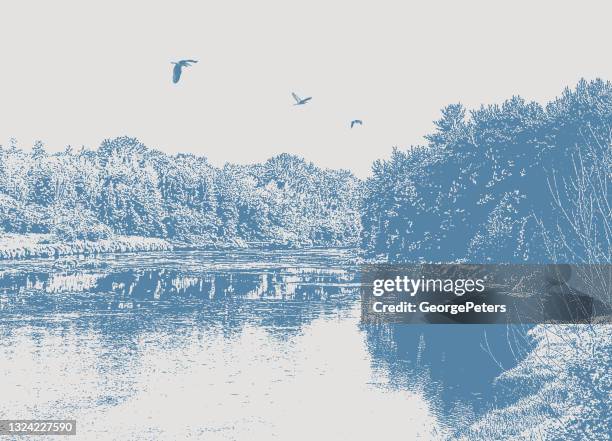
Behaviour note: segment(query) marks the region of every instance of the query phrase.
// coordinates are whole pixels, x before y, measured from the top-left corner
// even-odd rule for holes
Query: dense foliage
[[[574,90],[565,90],[562,96],[545,106],[514,97],[500,105],[484,106],[468,114],[460,103],[445,108],[433,134],[427,137],[428,145],[415,147],[405,152],[395,150],[390,159],[377,161],[373,167],[373,176],[367,183],[362,219],[363,232],[362,245],[370,256],[392,261],[468,261],[477,262],[500,261],[546,261],[551,258],[573,262],[610,262],[612,167],[612,84],[598,80],[590,82],[582,80]]]
[[[41,143],[36,143],[30,153],[19,149],[14,141],[8,147],[0,148],[0,231],[16,233],[54,233],[66,242],[78,239],[99,240],[114,234],[167,238],[194,243],[220,243],[255,242],[279,245],[355,245],[359,237],[359,182],[350,172],[320,169],[298,157],[284,154],[257,165],[226,165],[222,168],[215,168],[202,157],[182,154],[171,156],[148,148],[134,138],[121,137],[104,141],[97,151],[85,150],[48,154]]]
[[[372,176],[365,185],[346,171],[322,170],[300,158],[282,153],[262,164],[213,166],[204,158],[185,154],[170,156],[144,146],[136,139],[124,137],[104,141],[98,150],[66,151],[49,155],[39,142],[27,153],[13,143],[0,149],[0,231],[54,233],[63,241],[104,239],[114,234],[167,238],[193,243],[246,242],[289,245],[362,246],[367,256],[390,261],[529,261],[611,262],[612,206],[610,199],[612,175],[612,84],[600,80],[582,81],[545,106],[514,97],[500,105],[487,105],[468,113],[460,103],[445,108],[433,134],[427,136],[427,145],[394,152],[389,160],[375,161]]]

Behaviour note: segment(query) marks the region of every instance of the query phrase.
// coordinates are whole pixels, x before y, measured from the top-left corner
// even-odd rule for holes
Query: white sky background
[[[192,152],[207,156],[214,164],[259,162],[281,152],[296,153],[321,166],[352,169],[359,177],[368,175],[372,160],[388,156],[393,146],[404,148],[422,142],[422,136],[430,132],[442,106],[459,101],[472,109],[483,103],[497,103],[515,94],[545,103],[581,77],[612,79],[612,27],[610,23],[612,8],[603,1],[386,1],[303,0],[217,1],[33,1],[21,0],[0,5],[0,144],[15,136],[23,148],[40,138],[52,152],[69,145],[96,148],[104,138],[126,135],[135,136],[149,146],[169,153]],[[178,86],[171,83],[171,61],[193,57],[201,62],[185,70]],[[294,107],[290,92],[314,98],[307,106]],[[348,130],[349,121],[363,118],[365,126]]]

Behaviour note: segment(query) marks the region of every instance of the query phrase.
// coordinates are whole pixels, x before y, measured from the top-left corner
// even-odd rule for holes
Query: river
[[[501,348],[508,334],[499,327],[390,325],[361,325],[357,267],[351,250],[259,251],[169,252],[108,255],[73,259],[0,262],[0,414],[7,418],[68,418],[77,420],[77,439],[162,439],[251,440],[372,439],[391,436],[407,439],[439,439],[461,424],[466,424],[493,404],[492,379],[513,362],[505,349],[494,355],[490,348]]]

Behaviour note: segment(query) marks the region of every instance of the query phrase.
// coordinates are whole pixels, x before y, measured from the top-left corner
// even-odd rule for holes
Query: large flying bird
[[[196,63],[199,61],[195,60],[187,59],[189,60],[181,60],[178,62],[172,62],[173,65],[174,63],[173,74],[173,83],[175,83],[176,84],[179,80],[181,76],[182,70],[183,67],[187,67],[191,66],[192,63]]]
[[[292,92],[293,99],[297,102],[293,105],[303,105],[307,103],[308,101],[312,99],[312,97],[303,98],[303,99],[301,98],[296,94]]]

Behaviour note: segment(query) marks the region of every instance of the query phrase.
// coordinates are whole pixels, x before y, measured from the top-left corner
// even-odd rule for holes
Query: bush
[[[49,233],[49,217],[44,215],[43,209],[36,205],[27,205],[14,199],[11,196],[0,194],[0,230],[9,233]]]
[[[590,325],[539,325],[529,332],[536,342],[536,346],[525,359],[514,368],[503,373],[497,381],[501,393],[505,394],[511,389],[516,402],[488,412],[454,439],[475,441],[497,439],[527,439],[550,440],[575,439],[601,440],[608,439],[610,416],[609,392],[612,387],[612,376],[608,373],[612,354],[612,327],[605,324]]]
[[[213,214],[207,214],[188,207],[176,205],[171,206],[169,212],[164,221],[169,238],[190,242],[193,241],[215,241],[217,237],[216,231],[215,218]]]
[[[72,242],[78,240],[96,241],[106,239],[112,235],[112,230],[107,226],[99,222],[90,211],[83,209],[76,208],[72,210],[61,210],[52,216],[54,223],[50,231],[60,239],[67,242]]]

